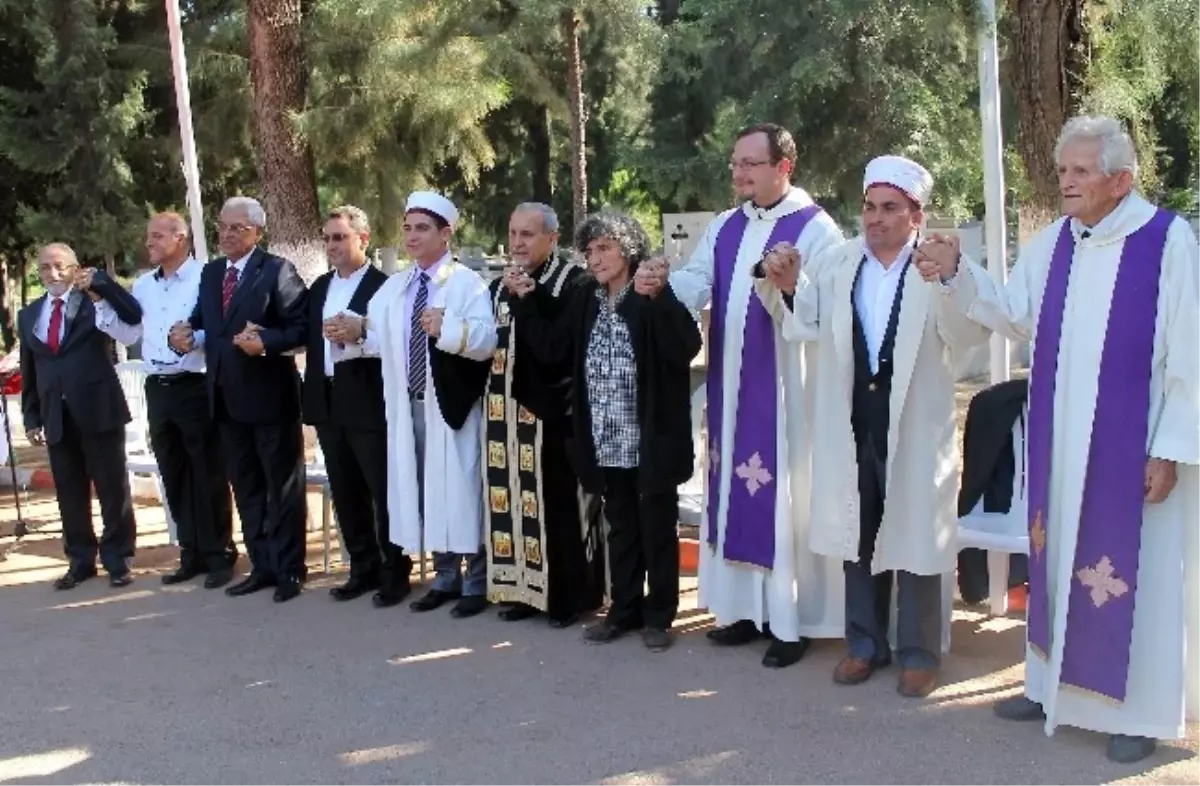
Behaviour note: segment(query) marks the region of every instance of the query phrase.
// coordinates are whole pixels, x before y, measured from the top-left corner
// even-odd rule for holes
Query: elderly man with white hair
[[[297,596],[306,574],[305,555],[306,505],[298,371],[290,352],[306,342],[307,290],[292,262],[257,247],[267,221],[261,205],[251,198],[235,197],[226,201],[219,216],[219,245],[225,256],[207,263],[202,272],[197,303],[189,321],[172,328],[171,345],[184,354],[201,345],[205,349],[207,384],[212,415],[217,424],[252,569],[248,577],[224,591],[237,597],[275,586],[274,600],[282,603]]]
[[[780,288],[790,302],[783,326],[785,338],[817,341],[816,383],[812,388],[814,415],[810,418],[813,442],[811,550],[843,561],[845,581],[845,631],[848,653],[835,668],[834,681],[849,685],[862,683],[893,660],[889,637],[893,571],[898,591],[895,644],[901,671],[897,689],[903,696],[924,697],[936,687],[945,625],[942,597],[942,576],[954,569],[958,469],[953,353],[985,341],[986,331],[938,296],[936,274],[924,274],[928,256],[952,245],[948,238],[919,236],[934,181],[918,163],[895,155],[873,159],[865,169],[862,220],[865,234],[821,254],[800,268],[797,251],[786,247],[769,253],[764,265],[784,282]]]
[[[1029,406],[1028,495],[1031,545],[1025,692],[996,705],[997,715],[1010,720],[1044,720],[1047,735],[1060,723],[1109,734],[1108,758],[1128,764],[1151,755],[1158,740],[1183,736],[1186,703],[1195,704],[1197,671],[1197,532],[1200,449],[1198,243],[1185,220],[1133,193],[1137,161],[1131,139],[1114,118],[1077,117],[1065,125],[1056,148],[1063,216],[1029,240],[1004,291],[976,269],[960,276],[953,253],[938,259],[950,302],[973,320],[1014,340],[1033,342]]]

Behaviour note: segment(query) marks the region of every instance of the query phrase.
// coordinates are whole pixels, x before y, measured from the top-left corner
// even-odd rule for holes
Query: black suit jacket
[[[323,336],[323,312],[330,282],[336,271],[331,271],[316,279],[309,292],[306,367],[302,392],[304,422],[311,425],[332,424],[358,430],[386,431],[381,359],[377,358],[357,358],[334,363],[333,390],[328,389],[324,369],[326,345]],[[369,264],[349,303],[348,310],[365,316],[369,301],[387,279],[387,275]]]
[[[639,488],[645,494],[672,490],[689,479],[694,472],[694,450],[690,414],[690,363],[703,346],[699,328],[690,312],[676,297],[669,286],[652,299],[630,291],[616,310],[627,322],[635,359],[637,382],[637,412],[641,429],[639,448]],[[587,345],[599,314],[598,284],[590,275],[577,277],[556,320],[546,319],[540,311],[544,299],[531,295],[513,300],[511,307],[526,341],[540,362],[554,364],[568,359],[572,366],[571,403],[574,435],[568,446],[581,485],[591,493],[604,493],[604,473],[598,465],[592,434],[591,413],[586,371]]]
[[[299,418],[299,377],[293,357],[283,354],[305,343],[308,291],[291,261],[257,248],[248,260],[232,298],[228,314],[222,313],[222,288],[228,261],[222,257],[207,263],[202,271],[198,301],[190,321],[193,330],[205,330],[205,348],[210,407],[219,388],[231,420],[247,424],[285,422]],[[262,356],[249,356],[233,345],[233,337],[244,329],[248,321],[258,325],[265,352]]]
[[[64,309],[65,334],[57,354],[52,353],[48,345],[35,335],[35,326],[45,307],[48,295],[39,298],[18,313],[22,386],[22,411],[26,429],[42,428],[48,445],[56,445],[63,437],[63,407],[67,407],[82,433],[99,433],[122,427],[132,419],[111,356],[111,339],[96,326],[96,312],[90,296],[74,289],[68,296]],[[128,324],[140,324],[143,310],[135,299],[102,271],[96,271],[92,288],[112,307],[120,320]]]

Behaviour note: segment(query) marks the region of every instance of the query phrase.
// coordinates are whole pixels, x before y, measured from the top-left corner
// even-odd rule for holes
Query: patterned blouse
[[[585,363],[588,399],[591,412],[592,432],[599,467],[632,468],[638,467],[640,429],[637,413],[637,382],[635,358],[627,323],[615,310],[628,295],[632,284],[625,286],[612,305],[603,286],[595,291],[600,303],[600,309],[588,343]]]

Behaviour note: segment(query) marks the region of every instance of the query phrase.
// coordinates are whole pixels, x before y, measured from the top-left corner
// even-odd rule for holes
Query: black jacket
[[[386,430],[381,359],[377,358],[355,358],[335,363],[332,391],[327,387],[324,369],[326,344],[323,335],[323,312],[330,282],[336,271],[331,271],[317,278],[309,291],[307,330],[306,369],[302,389],[303,419],[306,424],[315,425],[330,423],[350,429],[381,431]],[[369,301],[387,279],[387,275],[369,264],[348,305],[348,310],[360,315],[366,315]]]
[[[208,388],[211,406],[216,388],[220,386],[226,408],[234,421],[244,423],[286,422],[299,417],[299,377],[293,357],[281,354],[302,346],[306,340],[307,289],[290,261],[257,248],[247,262],[231,301],[228,315],[222,314],[222,289],[228,260],[222,257],[207,263],[202,271],[198,301],[190,321],[193,330],[204,330]],[[265,353],[256,357],[247,355],[233,344],[232,338],[244,329],[248,321],[260,326]]]
[[[695,458],[690,415],[690,362],[701,349],[702,341],[698,325],[686,307],[675,296],[668,286],[653,300],[630,291],[618,307],[618,313],[627,322],[635,358],[638,394],[637,411],[641,428],[639,448],[639,481],[643,494],[673,490],[692,476]],[[586,356],[588,343],[599,312],[598,285],[590,275],[579,277],[558,317],[552,321],[540,315],[542,299],[533,293],[512,303],[511,309],[521,326],[525,341],[542,363],[555,363],[569,357],[572,367],[571,404],[574,436],[569,447],[581,485],[591,493],[604,493],[603,472],[598,465],[592,438],[591,413],[586,377]]]
[[[64,403],[82,433],[99,433],[122,427],[130,421],[130,412],[112,360],[110,337],[97,328],[95,308],[89,295],[74,289],[68,296],[63,309],[65,334],[56,355],[35,333],[35,326],[45,307],[48,295],[38,298],[18,313],[22,386],[21,399],[25,429],[42,428],[48,445],[56,445],[63,436],[62,420]],[[108,303],[122,322],[133,325],[140,324],[143,310],[137,300],[101,270],[94,274],[92,289]]]
[[[1013,454],[1012,426],[1022,414],[1028,395],[1028,381],[1021,379],[996,384],[976,394],[969,405],[964,429],[963,446],[963,466],[958,504],[959,516],[966,516],[982,498],[985,512],[1007,513],[1011,506],[1015,464]]]

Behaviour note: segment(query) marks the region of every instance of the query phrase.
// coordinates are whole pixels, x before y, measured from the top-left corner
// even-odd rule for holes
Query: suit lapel
[[[368,264],[368,268],[360,280],[347,306],[348,310],[360,315],[365,315],[370,300],[382,283],[380,279],[387,280],[384,276]]]
[[[915,265],[910,265],[903,282],[904,292],[896,333],[893,358],[893,377],[890,407],[889,441],[894,441],[898,435],[898,426],[906,397],[913,375],[919,350],[924,337],[930,308],[931,286],[922,279]],[[894,445],[889,445],[889,457],[894,454]]]
[[[19,319],[24,319],[24,325],[20,326],[22,330],[22,334],[29,342],[31,347],[40,354],[48,356],[52,355],[48,346],[36,333],[37,322],[45,309],[49,296],[44,294],[19,313]]]
[[[64,312],[64,331],[63,338],[60,344],[60,355],[66,347],[81,331],[75,329],[86,296],[80,291],[73,289],[68,297]]]
[[[261,248],[256,248],[248,259],[231,299],[229,308],[224,317],[225,326],[229,325],[241,304],[245,299],[248,293],[255,285],[260,274],[264,253]],[[223,286],[224,271],[222,271],[222,277],[218,286]]]

